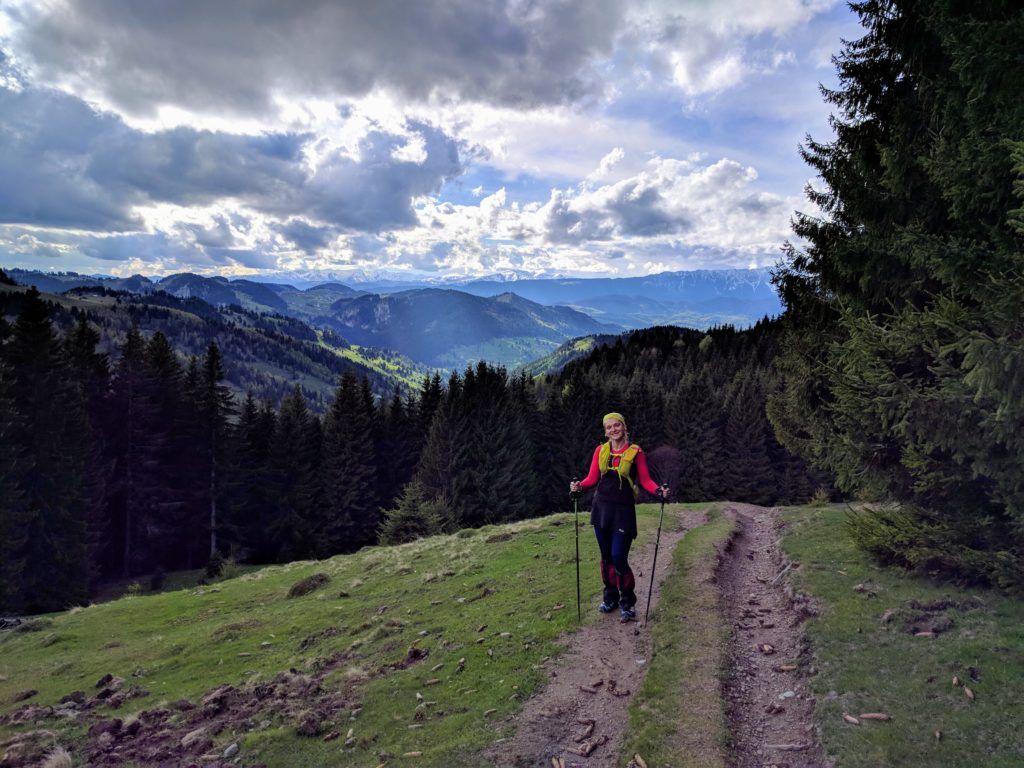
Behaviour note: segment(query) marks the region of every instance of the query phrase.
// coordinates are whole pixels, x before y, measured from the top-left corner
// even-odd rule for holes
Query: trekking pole
[[[644,629],[647,626],[654,581],[657,558],[664,515],[665,503],[665,486],[659,483],[659,494],[661,501],[661,508],[656,540],[656,546],[654,555],[654,559],[651,570],[651,578],[644,618]]]
[[[578,500],[579,492],[574,490],[571,494],[574,508],[575,526],[576,571],[578,622],[582,623],[581,604],[580,568],[579,561],[579,535],[578,512]],[[578,478],[574,476],[572,482],[577,484]]]

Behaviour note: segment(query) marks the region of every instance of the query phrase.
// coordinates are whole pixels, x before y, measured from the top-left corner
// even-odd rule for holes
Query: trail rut
[[[654,547],[653,542],[629,557],[637,578],[639,622],[620,624],[617,612],[585,626],[568,638],[566,651],[556,660],[549,662],[550,683],[529,701],[513,720],[516,730],[514,736],[491,747],[486,756],[488,763],[503,768],[550,767],[553,756],[563,758],[567,767],[575,765],[590,768],[604,768],[618,765],[617,754],[628,723],[628,705],[643,680],[651,651],[649,635],[642,627]],[[662,533],[651,600],[652,613],[660,594],[660,583],[668,572],[674,547],[688,529],[704,523],[704,512],[686,511],[677,517],[667,515]],[[573,752],[587,742],[599,742],[589,757]],[[579,741],[575,740],[588,730],[589,721],[593,722],[592,733]],[[596,571],[596,563],[581,565]],[[596,610],[590,604],[583,610]]]
[[[822,768],[828,765],[817,742],[813,718],[814,704],[807,681],[814,668],[802,632],[801,623],[814,610],[806,600],[786,593],[784,570],[800,567],[797,563],[785,564],[779,545],[781,526],[776,510],[746,504],[730,503],[726,510],[738,520],[738,531],[719,573],[723,610],[732,627],[731,667],[723,688],[727,701],[731,745],[730,768]]]

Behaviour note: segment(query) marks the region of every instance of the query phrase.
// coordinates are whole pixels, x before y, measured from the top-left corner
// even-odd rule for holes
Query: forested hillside
[[[613,408],[627,412],[633,439],[645,446],[659,479],[673,485],[675,498],[686,500],[722,494],[761,503],[807,500],[821,481],[774,441],[764,416],[764,398],[777,385],[771,371],[778,326],[767,321],[745,332],[723,327],[706,333],[669,328],[637,332],[538,381],[481,363],[449,378],[424,377],[417,392],[376,401],[368,380],[344,371],[322,418],[312,411],[302,389],[295,386],[277,408],[250,393],[240,402],[225,384],[224,370],[235,362],[213,342],[187,365],[163,331],[146,334],[131,326],[113,356],[99,350],[100,334],[84,313],[64,335],[56,330],[50,313],[65,311],[32,291],[21,295],[20,314],[0,332],[4,439],[0,479],[3,485],[0,590],[4,608],[25,611],[50,610],[81,602],[105,579],[152,575],[206,564],[214,573],[223,559],[261,563],[329,556],[379,541],[401,541],[430,533],[536,516],[567,507],[567,480],[586,471],[591,450],[601,437],[600,416]]]
[[[225,381],[239,397],[250,389],[258,399],[268,399],[276,405],[298,384],[314,410],[322,413],[339,376],[346,370],[367,378],[377,397],[387,397],[397,387],[415,386],[425,369],[395,352],[353,345],[329,330],[315,329],[299,319],[278,314],[248,310],[236,305],[213,306],[202,298],[181,298],[157,291],[136,293],[91,286],[71,289],[60,295],[42,294],[52,306],[52,318],[58,329],[67,334],[83,316],[99,331],[98,351],[116,357],[133,325],[145,333],[162,332],[183,360],[204,354],[211,341],[216,343],[226,358]],[[0,289],[0,314],[11,317],[20,313],[27,288]]]

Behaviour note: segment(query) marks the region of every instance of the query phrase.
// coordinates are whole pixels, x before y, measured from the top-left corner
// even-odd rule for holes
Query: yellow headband
[[[626,420],[620,413],[612,412],[605,415],[602,420],[602,424],[610,420],[616,420],[622,423],[625,428],[626,424]]]

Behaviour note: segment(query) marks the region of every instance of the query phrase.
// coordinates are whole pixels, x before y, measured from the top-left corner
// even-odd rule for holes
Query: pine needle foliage
[[[823,94],[835,108],[833,142],[807,141],[802,154],[826,185],[808,194],[823,216],[797,215],[794,231],[809,244],[805,251],[790,247],[788,264],[775,275],[786,305],[787,336],[780,365],[785,384],[769,401],[769,417],[784,444],[835,476],[841,489],[903,505],[900,511],[856,515],[850,527],[864,547],[888,561],[1020,589],[1024,584],[1024,333],[1019,310],[1024,298],[1022,199],[1024,192],[1024,77],[1020,62],[1024,20],[1018,2],[953,3],[873,0],[852,4],[866,30],[835,58],[841,86]]]

